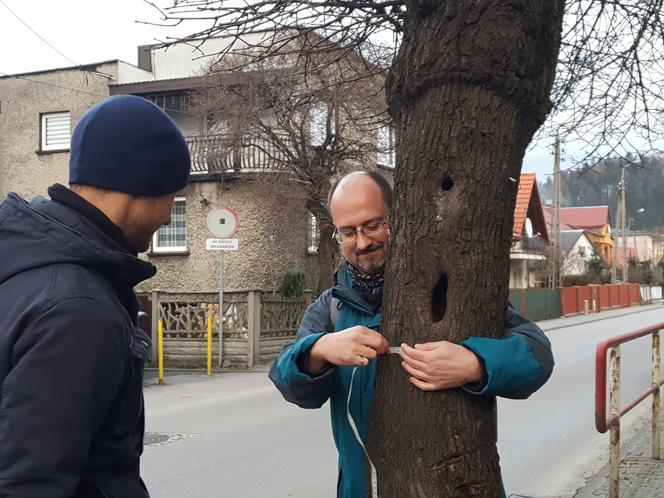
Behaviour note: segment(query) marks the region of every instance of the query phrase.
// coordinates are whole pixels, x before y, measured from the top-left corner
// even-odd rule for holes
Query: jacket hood
[[[45,207],[54,207],[54,203],[40,196],[29,204],[15,193],[10,193],[7,198],[0,206],[0,284],[18,273],[47,265],[68,263],[92,268],[105,274],[114,285],[132,287],[141,281],[151,277],[156,273],[155,266],[126,252],[116,243],[74,210],[62,205],[55,206],[55,212],[61,211],[64,217],[76,222],[66,224],[41,210]]]

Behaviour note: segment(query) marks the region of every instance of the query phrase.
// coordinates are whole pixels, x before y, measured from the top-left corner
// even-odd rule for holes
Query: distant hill
[[[609,205],[612,226],[616,226],[616,211],[618,199],[618,185],[620,181],[622,165],[625,169],[627,216],[633,219],[631,230],[653,231],[657,229],[664,230],[664,156],[660,155],[645,156],[638,164],[631,164],[624,159],[612,158],[603,160],[591,168],[584,167],[562,172],[561,197],[561,207],[601,205]],[[540,191],[544,204],[550,204],[552,199],[553,185],[553,177],[548,175],[546,182],[540,183]],[[635,162],[637,158],[629,158]],[[640,208],[645,211],[639,213]]]

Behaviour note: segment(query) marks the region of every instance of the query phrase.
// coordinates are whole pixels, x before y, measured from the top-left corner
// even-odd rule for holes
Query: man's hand
[[[348,365],[355,366],[367,366],[368,362],[379,354],[387,353],[388,345],[387,340],[379,333],[364,326],[355,326],[344,330],[326,334],[320,337],[311,348],[308,360],[308,368],[312,374],[318,374],[329,364],[340,366]]]
[[[409,381],[417,387],[425,391],[432,391],[453,388],[480,381],[483,375],[483,368],[477,356],[467,348],[447,341],[441,341],[422,344],[416,344],[414,348],[405,344],[401,345],[402,366],[410,375]]]

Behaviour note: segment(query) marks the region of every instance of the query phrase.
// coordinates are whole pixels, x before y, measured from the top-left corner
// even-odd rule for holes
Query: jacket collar
[[[361,312],[366,314],[375,315],[376,313],[371,305],[364,300],[360,294],[352,287],[352,279],[347,267],[347,262],[343,258],[339,265],[339,267],[334,277],[335,284],[332,291],[332,295],[347,304]]]

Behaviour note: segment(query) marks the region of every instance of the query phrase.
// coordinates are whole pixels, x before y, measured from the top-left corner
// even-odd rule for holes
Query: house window
[[[383,126],[378,131],[378,141],[377,145],[378,149],[378,164],[392,168],[395,166],[395,158],[394,129],[390,126]]]
[[[186,241],[186,202],[184,197],[178,197],[175,200],[171,213],[171,224],[160,227],[153,237],[153,252],[157,253],[182,252],[187,250]]]
[[[307,254],[318,254],[318,249],[320,234],[318,220],[313,213],[309,212],[308,215],[307,243]]]
[[[315,146],[319,146],[323,144],[327,136],[327,119],[328,109],[326,104],[321,103],[313,106],[310,115],[310,131],[311,145]]]
[[[41,114],[41,121],[40,125],[41,129],[40,148],[43,151],[66,150],[70,149],[71,130],[70,113],[68,112],[49,113]]]

